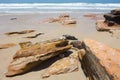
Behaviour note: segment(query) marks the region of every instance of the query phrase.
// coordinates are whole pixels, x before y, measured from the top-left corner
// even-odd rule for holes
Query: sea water
[[[88,12],[92,11],[90,12],[107,12],[114,9],[120,8],[120,3],[87,3],[76,2],[72,3],[0,3],[0,13],[43,13],[41,12],[45,13],[43,12],[47,13],[51,13],[66,12],[71,12],[69,13],[74,12],[81,12],[81,13],[86,11]]]

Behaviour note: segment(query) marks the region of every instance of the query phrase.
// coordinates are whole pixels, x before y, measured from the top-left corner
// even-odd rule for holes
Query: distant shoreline
[[[21,3],[23,4],[19,3],[21,4],[17,3],[13,3],[9,4],[10,3],[3,3],[5,4],[0,4],[0,13],[52,13],[50,12],[54,13],[67,12],[69,13],[74,12],[109,12],[111,10],[118,8],[120,8],[120,3],[114,3],[116,4],[112,3]]]

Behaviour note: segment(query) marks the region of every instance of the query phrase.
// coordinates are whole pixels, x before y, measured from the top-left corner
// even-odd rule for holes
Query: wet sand
[[[96,40],[106,44],[114,48],[120,49],[120,39],[115,38],[117,37],[112,37],[110,36],[112,35],[107,32],[98,32],[96,29],[95,20],[93,20],[87,17],[84,17],[82,13],[69,13],[71,17],[76,19],[77,20],[77,24],[71,25],[62,25],[58,23],[42,23],[45,19],[59,16],[61,13],[58,14],[54,13],[39,13],[41,14],[35,13],[37,14],[8,14],[4,15],[0,14],[0,40],[1,38],[0,44],[13,43],[17,44],[18,45],[7,49],[1,49],[0,52],[0,65],[1,63],[0,70],[0,80],[38,80],[42,80],[41,75],[44,69],[40,70],[41,67],[36,70],[33,70],[29,72],[22,75],[17,76],[8,78],[7,76],[6,78],[4,73],[8,72],[7,71],[7,67],[12,59],[12,57],[16,52],[16,51],[20,49],[18,43],[23,42],[30,41],[34,43],[42,41],[60,37],[65,34],[67,34],[72,35],[76,37],[80,40],[82,40],[86,38],[88,38]],[[79,71],[70,73],[55,75],[45,79],[43,80],[66,80],[66,79],[70,80],[77,79],[82,80],[86,80],[86,78],[81,68],[80,63],[79,66]],[[3,33],[14,31],[30,30],[28,29],[36,30],[36,32],[25,34],[18,35],[14,35],[8,36]],[[26,38],[25,37],[37,34],[38,33],[45,33],[35,38],[30,39]],[[17,18],[12,20],[11,19],[11,18]]]

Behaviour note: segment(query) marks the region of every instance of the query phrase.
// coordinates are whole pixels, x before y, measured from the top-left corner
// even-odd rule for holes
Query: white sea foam
[[[108,3],[104,4],[106,3],[102,4],[104,3],[28,3],[30,4],[26,3],[21,4],[17,3],[16,4],[10,3],[12,4],[0,4],[0,12],[18,12],[22,11],[21,12],[27,11],[31,12],[29,11],[38,11],[47,10],[51,11],[49,10],[55,10],[53,11],[57,10],[56,11],[66,10],[70,11],[68,10],[74,10],[72,11],[77,10],[110,10],[118,8],[120,8],[120,3],[114,3],[116,4]]]

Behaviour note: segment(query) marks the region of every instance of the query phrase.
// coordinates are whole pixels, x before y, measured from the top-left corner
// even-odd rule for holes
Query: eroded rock
[[[52,22],[57,22],[63,25],[65,25],[76,24],[77,22],[75,19],[71,18],[70,18],[69,14],[63,14],[59,16],[54,18],[50,18],[44,22],[54,23]]]
[[[24,73],[30,70],[34,67],[38,65],[43,61],[55,56],[61,53],[63,53],[67,51],[67,50],[71,48],[71,45],[68,45],[68,41],[63,39],[58,39],[60,40],[56,40],[40,43],[34,44],[28,47],[24,47],[18,51],[16,53],[13,57],[13,59],[9,66],[8,67],[8,73],[5,75],[9,77],[10,76],[15,76],[15,75]]]
[[[0,44],[0,49],[4,49],[9,48],[17,45],[13,43],[9,43],[7,44]]]
[[[65,19],[67,20],[63,20],[62,23],[63,25],[76,24],[78,22],[76,20],[72,19]]]
[[[29,42],[23,42],[19,43],[19,44],[21,48],[25,48],[33,45],[32,42],[28,41]]]
[[[76,70],[78,70],[78,55],[79,51],[76,51],[72,53],[67,57],[65,57],[59,60],[58,60],[55,62],[50,66],[46,69],[45,70],[43,74],[42,73],[42,78],[45,78],[50,76],[53,75],[64,73],[72,72]]]
[[[73,45],[73,47],[80,49],[82,49],[82,42],[77,40],[75,41],[73,41],[69,44]]]
[[[35,30],[25,30],[17,32],[12,32],[4,33],[7,35],[20,34],[25,34],[33,32],[35,32]]]
[[[120,50],[112,48],[112,47],[106,45],[101,43],[94,40],[88,39],[87,39],[83,41],[83,46],[86,52],[82,59],[82,67],[84,68],[85,72],[87,75],[88,76],[89,76],[91,80],[120,80]]]

